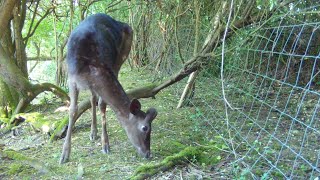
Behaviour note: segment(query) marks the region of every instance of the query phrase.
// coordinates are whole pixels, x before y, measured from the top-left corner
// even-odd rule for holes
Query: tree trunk
[[[44,91],[50,91],[65,100],[69,99],[68,95],[62,90],[60,88],[48,83],[40,84],[33,85],[28,81],[26,61],[25,45],[22,36],[22,28],[24,23],[26,7],[25,6],[25,2],[24,0],[20,3],[16,3],[16,9],[12,6],[9,7],[4,5],[11,4],[6,0],[2,5],[0,10],[0,14],[4,15],[2,18],[0,15],[0,22],[3,24],[0,24],[1,31],[0,32],[1,37],[0,52],[0,69],[1,87],[7,90],[1,95],[4,95],[9,99],[7,103],[3,104],[10,105],[14,110],[14,114],[16,113],[23,112],[29,103],[39,94]],[[12,13],[14,17],[13,21],[15,46],[11,45],[10,38],[6,36],[11,36],[10,22],[11,18],[10,17]],[[7,48],[6,51],[1,44],[5,44]],[[14,57],[17,57],[16,62],[14,58]],[[14,100],[18,97],[18,101]]]
[[[3,0],[2,2],[1,0],[0,15],[0,39],[1,41],[2,37],[6,31],[8,26],[7,25],[12,17],[12,11],[17,2],[20,2],[17,0]]]
[[[72,27],[73,22],[74,12],[73,0],[71,0],[69,1],[70,5],[70,17],[69,28],[65,39],[61,40],[59,40],[56,28],[57,20],[56,16],[55,18],[54,16],[53,22],[54,26],[55,42],[55,47],[56,55],[55,53],[56,67],[56,85],[62,87],[66,87],[67,85],[67,70],[64,63],[65,57],[64,49],[67,44],[68,40],[68,38],[72,30],[73,26]],[[59,41],[62,42],[59,46]]]
[[[198,69],[197,71],[191,73],[189,77],[186,85],[182,94],[178,103],[177,108],[181,108],[186,102],[187,101],[185,100],[190,101],[194,93],[195,87],[195,80],[199,73]]]
[[[135,12],[143,11],[138,19],[137,17],[136,19],[135,14],[134,14],[130,8],[130,12],[129,10],[130,16],[129,20],[134,33],[133,42],[131,50],[131,58],[134,66],[139,67],[145,66],[149,63],[149,59],[148,54],[146,50],[148,49],[147,47],[149,40],[149,31],[152,18],[152,14],[150,11],[150,3],[148,2],[144,2],[140,5],[136,6]],[[132,8],[131,3],[132,2],[128,2],[130,7]]]
[[[60,65],[61,67],[59,60],[59,50],[58,43],[59,45],[58,39],[58,35],[56,25],[57,27],[57,22],[56,24],[57,19],[56,16],[53,16],[53,25],[55,45],[54,51],[55,53],[54,52],[55,56],[54,54],[56,65],[56,70],[55,81],[56,81],[55,83],[58,87],[60,80],[60,69],[61,71]]]
[[[129,16],[128,20],[129,24],[131,27],[134,33],[133,37],[135,43],[135,41],[135,35],[134,18],[134,14],[132,10],[133,6],[132,8],[131,1],[128,1],[127,3],[129,7]],[[135,44],[134,42],[133,44],[132,42],[131,50],[129,56],[130,57],[128,61],[131,69],[133,68],[133,65],[135,61],[134,58],[135,60],[135,56],[134,54],[136,53]]]
[[[138,37],[139,37],[139,31],[141,24],[142,15],[141,15],[138,20],[132,12],[132,28],[134,33],[133,36],[133,40],[131,52],[130,54],[132,54],[132,58],[133,66],[139,67],[140,65],[140,49],[139,47],[140,41]],[[138,12],[142,10],[142,5],[138,6],[136,6],[136,11]]]
[[[15,52],[16,62],[18,66],[22,72],[25,77],[28,77],[27,65],[27,61],[25,49],[26,46],[23,39],[22,34],[22,30],[25,18],[25,7],[26,5],[24,1],[20,3],[17,3],[13,11],[13,15],[14,19],[13,20],[14,36],[15,44]]]
[[[149,40],[149,36],[150,26],[152,18],[152,14],[150,10],[150,4],[147,0],[146,2],[145,13],[142,14],[144,14],[143,19],[142,37],[142,42],[141,51],[143,55],[141,58],[141,62],[142,66],[149,64],[149,59],[147,51],[148,48],[147,48]]]
[[[194,93],[193,91],[195,90],[195,80],[198,74],[199,74],[198,70],[196,71],[191,73],[188,80],[183,92],[178,103],[177,108],[181,108],[183,104],[184,102],[185,104],[186,99],[190,100],[192,97]],[[198,0],[194,0],[194,6],[196,19],[195,17],[195,37],[194,50],[193,54],[194,56],[196,55],[198,51],[199,41],[199,34],[200,26],[199,28],[200,22],[200,6]]]
[[[69,100],[69,98],[67,94],[60,88],[49,83],[45,83],[32,85],[17,66],[13,63],[13,61],[9,59],[7,55],[3,49],[1,45],[0,48],[0,76],[3,81],[8,85],[14,89],[19,95],[19,102],[16,108],[15,109],[14,114],[16,114],[24,111],[27,106],[36,96],[42,92],[46,91],[50,91],[52,92],[64,100]]]

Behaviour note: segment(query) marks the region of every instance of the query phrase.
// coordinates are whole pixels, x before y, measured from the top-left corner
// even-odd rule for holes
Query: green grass
[[[176,96],[173,88],[168,88],[158,94],[155,99],[141,99],[142,109],[145,110],[150,107],[155,107],[159,114],[152,124],[151,149],[153,158],[150,161],[139,157],[135,150],[128,140],[123,129],[115,118],[114,114],[109,110],[107,114],[109,136],[111,149],[111,153],[106,155],[101,153],[101,144],[99,139],[94,142],[89,141],[91,114],[90,110],[84,113],[76,124],[76,128],[72,135],[72,145],[70,161],[62,165],[58,164],[64,139],[51,142],[50,144],[48,135],[33,131],[27,123],[22,126],[22,134],[14,139],[9,135],[0,139],[0,143],[5,144],[5,149],[13,149],[25,157],[39,161],[48,171],[42,172],[26,163],[14,158],[3,158],[0,162],[0,179],[76,179],[80,177],[87,179],[126,179],[132,176],[136,169],[141,166],[147,164],[159,164],[169,156],[173,156],[189,146],[208,145],[208,133],[204,133],[204,128],[201,123],[192,118],[202,112],[192,107],[185,107],[178,110],[176,108],[179,96]],[[144,71],[134,72],[125,67],[120,74],[120,81],[126,90],[142,86],[152,81],[152,73]],[[206,154],[199,156],[198,161],[193,162],[199,165],[199,168],[208,169],[214,163],[218,163],[221,157],[218,153],[211,156],[210,151]],[[56,103],[50,108],[43,109],[39,108],[39,112],[45,114],[48,121],[61,118],[65,116],[67,112],[54,113],[54,108],[58,107],[60,103]],[[87,92],[80,95],[80,100],[88,97],[90,93]],[[98,126],[98,136],[101,132],[100,126]],[[209,135],[213,138],[213,132]],[[8,164],[14,164],[9,167]],[[98,123],[100,119],[98,115]]]

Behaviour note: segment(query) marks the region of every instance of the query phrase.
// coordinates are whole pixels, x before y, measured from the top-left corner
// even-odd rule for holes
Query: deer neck
[[[130,111],[129,109],[130,105],[130,100],[120,83],[117,78],[118,72],[119,71],[113,72],[112,70],[103,68],[99,68],[91,67],[91,72],[92,76],[87,76],[87,78],[89,77],[88,82],[91,82],[91,89],[93,89],[100,98],[111,107],[111,108],[115,113],[118,120],[121,124],[123,127],[128,122]]]
[[[121,96],[121,100],[118,101],[112,104],[110,102],[110,106],[111,108],[114,112],[118,121],[119,121],[122,126],[122,127],[126,127],[128,125],[130,110],[129,112],[130,101],[128,97],[127,96],[124,100]]]
[[[111,86],[112,91],[113,92],[109,93],[113,95],[105,95],[104,93],[100,94],[99,94],[103,101],[107,103],[114,112],[116,116],[116,117],[123,127],[124,126],[128,123],[128,122],[130,111],[129,109],[130,105],[130,100],[129,98],[120,84],[119,82],[118,86],[113,87],[112,86],[115,86],[112,84]],[[107,90],[105,90],[105,93],[107,93]]]

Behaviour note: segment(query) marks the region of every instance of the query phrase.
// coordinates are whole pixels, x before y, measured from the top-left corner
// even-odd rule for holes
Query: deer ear
[[[149,109],[148,109],[146,113],[147,115],[146,116],[147,120],[151,122],[156,118],[157,114],[157,112],[155,108],[151,108]]]
[[[137,99],[133,99],[130,104],[130,113],[133,113],[131,114],[136,115],[139,110],[141,109],[141,105],[139,101]]]

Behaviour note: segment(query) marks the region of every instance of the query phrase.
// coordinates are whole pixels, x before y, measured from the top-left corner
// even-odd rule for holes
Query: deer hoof
[[[109,154],[110,152],[110,148],[109,147],[105,145],[105,146],[102,147],[102,153],[105,154]]]
[[[69,158],[67,153],[63,152],[61,156],[60,161],[59,163],[62,164],[68,162]]]
[[[91,133],[90,135],[90,139],[91,141],[95,141],[97,138],[97,133],[95,132],[96,133]]]

